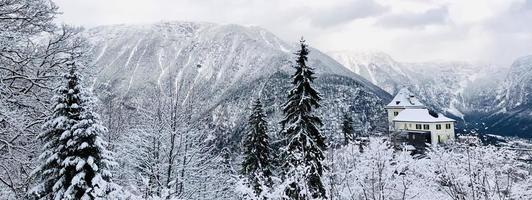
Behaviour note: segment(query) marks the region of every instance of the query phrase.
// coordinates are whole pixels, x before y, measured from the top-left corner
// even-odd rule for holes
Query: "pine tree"
[[[55,103],[52,114],[44,125],[44,131],[37,137],[44,141],[43,151],[39,158],[43,163],[32,173],[41,180],[31,192],[39,199],[97,199],[103,197],[111,191],[111,174],[108,168],[114,163],[110,152],[105,149],[106,143],[101,137],[108,130],[99,123],[99,116],[91,110],[93,100],[80,84],[81,80],[74,63],[69,63],[69,73],[65,74],[66,84],[56,90],[57,95],[52,99]]]
[[[320,95],[311,85],[315,78],[313,69],[307,66],[307,56],[309,51],[303,39],[300,42],[301,49],[295,54],[298,56],[297,60],[296,71],[292,78],[292,88],[288,94],[288,100],[284,105],[283,110],[285,117],[281,122],[282,128],[282,132],[286,145],[283,167],[285,171],[285,180],[289,183],[284,193],[291,199],[303,199],[316,198],[314,199],[326,198],[326,194],[324,186],[322,182],[324,153],[326,149],[325,141],[325,137],[320,133],[319,129],[322,125],[321,119],[312,113],[313,109],[318,108],[321,99]]]
[[[353,119],[346,113],[344,113],[342,125],[342,130],[344,137],[344,143],[346,146],[349,142],[354,140],[354,134],[353,123]]]
[[[248,121],[249,129],[244,141],[244,160],[242,163],[242,174],[247,176],[250,185],[253,189],[257,197],[260,197],[262,192],[265,191],[266,187],[270,187],[272,183],[271,176],[270,148],[269,143],[269,138],[267,134],[267,124],[260,99],[256,99],[253,105],[253,112]]]

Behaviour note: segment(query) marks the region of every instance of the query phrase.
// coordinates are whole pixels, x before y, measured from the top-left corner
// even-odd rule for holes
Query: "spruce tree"
[[[342,125],[342,131],[344,138],[344,143],[346,146],[349,142],[354,140],[354,134],[353,123],[353,119],[346,113],[344,113]]]
[[[257,99],[256,100],[253,105],[252,113],[248,121],[248,131],[243,144],[244,148],[244,159],[242,163],[242,174],[248,177],[249,184],[254,190],[256,197],[261,197],[261,193],[268,187],[270,187],[272,182],[271,177],[271,171],[269,139],[267,132],[267,123],[265,120],[265,115],[263,111],[261,100]]]
[[[284,105],[283,110],[285,117],[281,120],[282,130],[282,134],[286,143],[283,167],[285,171],[284,175],[288,185],[284,193],[291,199],[319,199],[326,198],[326,194],[322,179],[324,168],[323,164],[324,158],[324,151],[326,150],[325,137],[321,134],[319,129],[322,125],[321,119],[313,113],[313,109],[319,108],[320,94],[311,86],[315,78],[313,68],[308,67],[307,64],[309,50],[303,39],[300,40],[300,50],[296,53],[297,57],[296,73],[291,77],[293,86],[288,93],[288,100]]]
[[[69,63],[69,72],[64,75],[66,85],[57,89],[54,98],[53,112],[43,126],[45,130],[37,137],[44,142],[43,151],[40,157],[41,165],[35,169],[33,173],[40,180],[32,192],[38,199],[96,199],[105,197],[111,190],[109,167],[114,163],[110,152],[105,149],[106,143],[101,137],[107,130],[101,125],[98,115],[91,110],[93,100],[80,84],[81,80],[74,63]]]

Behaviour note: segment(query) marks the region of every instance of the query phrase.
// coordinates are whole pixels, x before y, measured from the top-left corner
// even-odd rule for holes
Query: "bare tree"
[[[30,180],[26,179],[33,164],[32,160],[36,157],[36,135],[40,130],[45,114],[49,112],[48,108],[52,91],[58,83],[59,74],[66,67],[66,62],[70,59],[83,62],[87,59],[85,52],[86,42],[79,35],[79,29],[66,26],[56,26],[52,20],[57,14],[57,7],[52,2],[45,0],[0,0],[0,7],[0,47],[0,188],[9,188],[14,196],[19,197],[26,192]]]

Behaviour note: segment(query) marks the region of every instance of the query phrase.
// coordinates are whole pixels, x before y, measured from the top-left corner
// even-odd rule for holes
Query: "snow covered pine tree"
[[[86,45],[80,33],[82,29],[70,27],[66,25],[58,26],[55,20],[55,16],[59,15],[58,7],[50,0],[0,0],[0,151],[0,199],[24,199],[30,184],[28,173],[34,166],[34,162],[28,162],[28,158],[35,158],[39,143],[35,138],[41,130],[44,115],[48,112],[51,105],[49,100],[53,95],[53,90],[58,82],[63,64],[70,59],[82,60],[88,53],[85,49]]]
[[[353,121],[352,117],[350,116],[346,113],[344,113],[342,125],[342,130],[344,137],[344,145],[347,145],[349,142],[354,140],[355,138],[354,136]]]
[[[253,105],[253,112],[249,119],[248,124],[249,130],[243,143],[244,149],[244,159],[242,163],[242,174],[247,177],[249,186],[251,186],[255,193],[256,197],[263,199],[264,197],[263,193],[272,185],[271,174],[271,169],[269,139],[267,132],[267,124],[260,99],[257,98]]]
[[[324,186],[322,182],[324,153],[326,149],[325,141],[325,137],[320,133],[319,128],[322,124],[321,119],[312,113],[312,108],[319,108],[320,95],[316,90],[312,88],[311,84],[315,78],[313,69],[307,66],[307,56],[309,52],[307,45],[302,38],[300,44],[301,49],[295,54],[298,56],[295,67],[296,71],[292,78],[293,87],[288,94],[288,101],[284,104],[283,111],[285,115],[281,122],[282,128],[281,133],[286,141],[285,154],[283,158],[283,166],[286,186],[285,193],[289,199],[322,199],[326,198],[326,194]]]
[[[355,138],[354,133],[355,135],[355,131],[353,128],[353,119],[349,114],[345,113],[344,114],[344,115],[342,123],[342,132],[344,135],[344,145],[350,144],[349,143],[349,142],[354,140]]]
[[[44,125],[45,131],[37,136],[44,141],[43,151],[39,158],[42,164],[34,170],[33,174],[39,178],[39,182],[31,192],[37,199],[53,199],[57,200],[70,199],[81,199],[86,200],[104,198],[107,193],[111,191],[109,166],[113,164],[111,153],[105,149],[106,143],[101,136],[108,130],[100,124],[98,115],[91,110],[93,100],[80,84],[80,76],[77,71],[75,63],[68,63],[70,71],[64,76],[68,85],[56,89],[57,95],[52,99],[55,103],[52,115]]]

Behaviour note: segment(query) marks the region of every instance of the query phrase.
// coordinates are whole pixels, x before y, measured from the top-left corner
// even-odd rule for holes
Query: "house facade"
[[[432,145],[436,145],[450,140],[454,140],[455,136],[455,120],[447,117],[440,113],[433,112],[425,107],[411,92],[406,89],[402,89],[386,107],[388,113],[389,129],[392,132],[396,131],[399,132],[407,132],[409,141],[417,141],[416,137],[423,137],[426,141]]]
[[[398,116],[400,112],[406,109],[421,109],[426,108],[408,89],[404,88],[402,88],[393,99],[386,107],[387,112],[388,116],[389,128],[390,131],[393,131],[395,128],[392,123],[391,123],[396,116]]]

